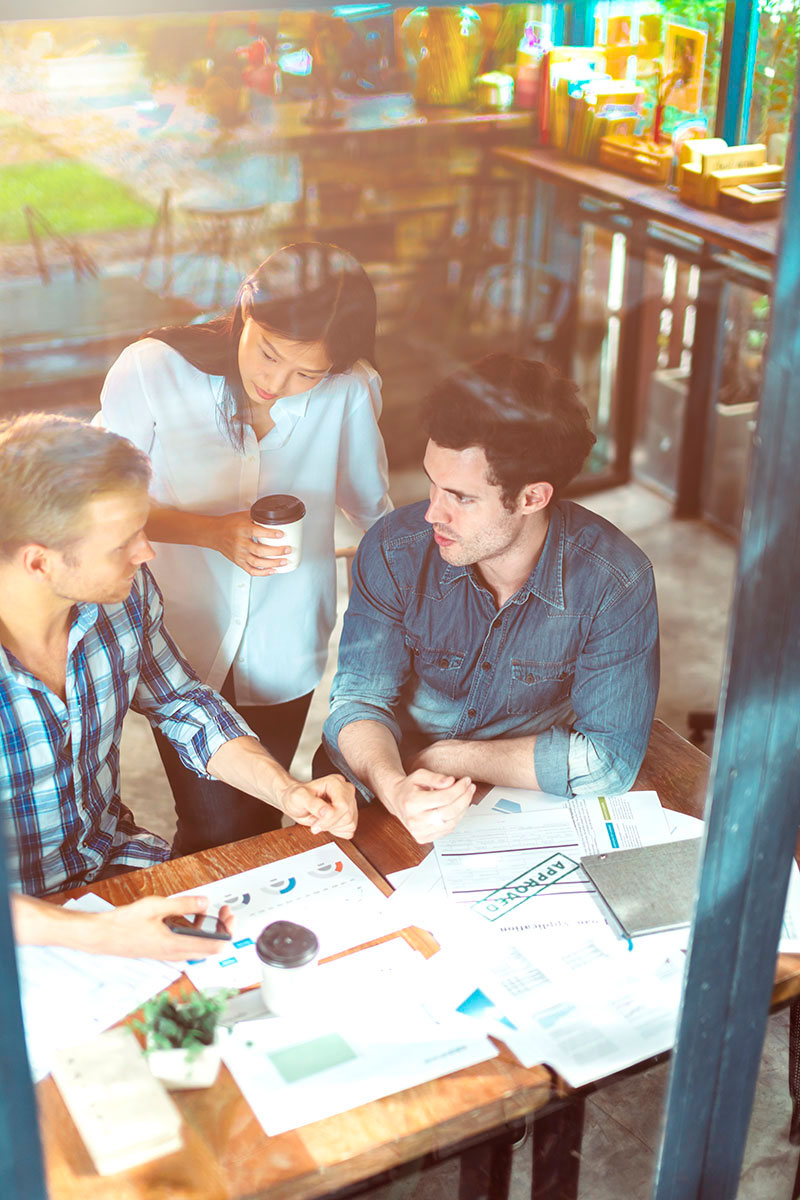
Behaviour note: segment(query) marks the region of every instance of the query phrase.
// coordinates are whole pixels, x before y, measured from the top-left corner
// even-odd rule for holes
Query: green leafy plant
[[[190,993],[186,992],[174,997],[167,992],[162,993],[146,1002],[143,1007],[141,1020],[136,1020],[133,1026],[146,1035],[148,1051],[175,1048],[186,1050],[188,1062],[196,1059],[204,1047],[213,1044],[218,1019],[227,1001],[235,992],[222,990],[211,994],[200,991]]]

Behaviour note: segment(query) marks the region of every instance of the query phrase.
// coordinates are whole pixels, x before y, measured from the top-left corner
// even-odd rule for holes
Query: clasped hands
[[[382,798],[386,806],[403,824],[418,843],[426,844],[443,835],[452,832],[472,802],[476,786],[469,776],[459,776],[448,772],[448,767],[455,765],[452,760],[457,753],[457,745],[452,739],[432,743],[404,763],[407,774],[390,783]]]
[[[351,839],[355,832],[357,821],[357,808],[354,787],[341,775],[333,774],[305,783],[293,781],[276,797],[276,806],[298,824],[309,827],[313,835],[324,832],[336,837]]]

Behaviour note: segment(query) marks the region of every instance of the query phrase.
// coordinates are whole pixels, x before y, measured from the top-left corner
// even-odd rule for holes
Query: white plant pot
[[[221,1053],[218,1036],[215,1036],[215,1042],[211,1045],[203,1047],[195,1057],[191,1058],[184,1048],[150,1049],[148,1040],[147,1060],[152,1074],[163,1082],[169,1090],[184,1090],[211,1087],[216,1080],[221,1062]]]

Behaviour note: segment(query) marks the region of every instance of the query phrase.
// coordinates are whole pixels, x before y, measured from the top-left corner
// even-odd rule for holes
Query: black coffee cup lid
[[[263,497],[255,501],[251,507],[250,514],[253,521],[260,524],[276,524],[282,522],[292,522],[300,519],[307,513],[304,503],[295,496],[284,494],[276,494]]]
[[[273,967],[290,968],[302,966],[314,958],[319,949],[319,943],[315,934],[307,927],[285,920],[278,920],[265,927],[262,931],[256,943],[256,951],[261,961]]]

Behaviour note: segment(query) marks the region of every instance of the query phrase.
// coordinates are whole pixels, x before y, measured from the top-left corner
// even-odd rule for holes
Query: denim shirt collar
[[[531,593],[557,609],[564,610],[563,575],[565,540],[564,518],[559,506],[555,504],[551,506],[549,525],[541,553],[525,584],[514,595],[508,603],[524,604]],[[477,586],[485,590],[485,586],[477,577],[473,565],[457,566],[446,564],[439,580],[442,589],[465,575]]]

